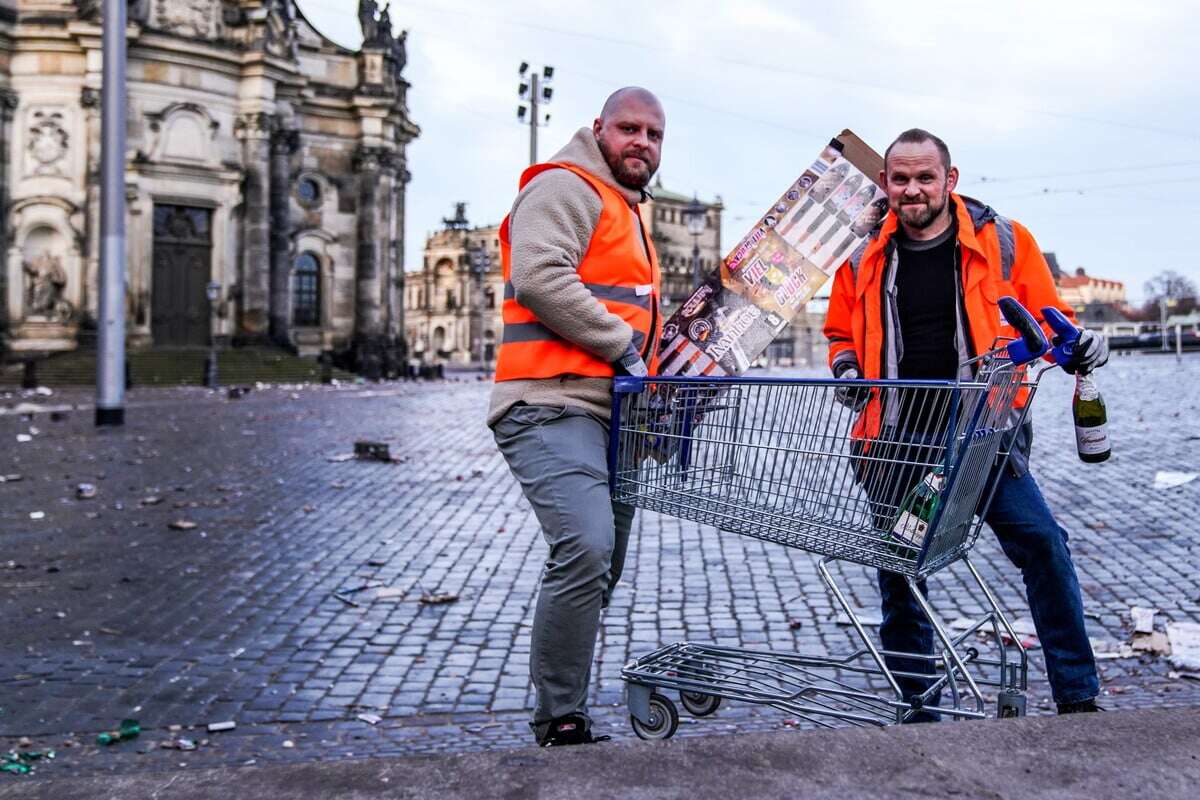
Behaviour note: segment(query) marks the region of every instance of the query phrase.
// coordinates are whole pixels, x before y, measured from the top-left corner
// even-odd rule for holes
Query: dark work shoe
[[[554,720],[548,725],[544,733],[538,740],[539,745],[544,747],[586,744],[608,741],[611,737],[607,736],[593,736],[590,729],[590,721],[581,714],[572,714]]]
[[[1105,710],[1096,704],[1095,698],[1069,703],[1063,703],[1057,704],[1057,713],[1060,715],[1070,714],[1100,712]]]

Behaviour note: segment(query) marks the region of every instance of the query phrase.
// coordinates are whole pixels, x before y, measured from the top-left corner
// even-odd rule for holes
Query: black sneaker
[[[606,735],[598,736],[593,736],[590,729],[590,721],[584,716],[580,714],[572,714],[551,721],[542,735],[538,739],[538,744],[543,747],[589,744],[607,741],[612,737]]]
[[[1069,703],[1063,703],[1057,704],[1057,713],[1060,715],[1070,714],[1100,712],[1105,710],[1096,704],[1095,698]]]

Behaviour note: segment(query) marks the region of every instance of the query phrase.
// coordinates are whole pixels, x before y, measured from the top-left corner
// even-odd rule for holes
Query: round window
[[[316,204],[320,199],[321,193],[320,186],[317,181],[311,178],[302,178],[298,184],[297,190],[300,201],[305,204]]]

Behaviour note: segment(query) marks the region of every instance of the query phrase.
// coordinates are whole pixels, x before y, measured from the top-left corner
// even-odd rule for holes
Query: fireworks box
[[[849,256],[866,245],[867,236],[887,212],[886,195],[876,182],[884,160],[850,130],[845,130],[820,152],[817,158],[768,210],[744,238],[666,322],[660,344],[660,374],[667,376],[733,376],[742,375]]]

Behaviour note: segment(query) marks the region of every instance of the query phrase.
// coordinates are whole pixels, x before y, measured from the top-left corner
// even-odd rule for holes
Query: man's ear
[[[886,168],[879,171],[879,185],[885,187],[887,186],[887,181]]]
[[[952,166],[947,175],[947,191],[951,192],[955,190],[959,177],[959,172],[956,166]]]
[[[595,137],[599,138],[603,125],[601,118],[597,117],[593,123],[593,132]]]

